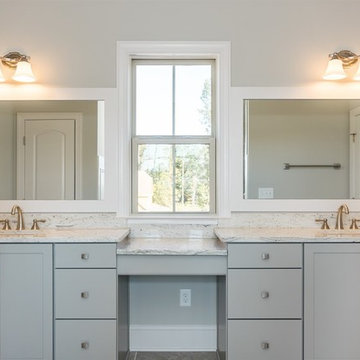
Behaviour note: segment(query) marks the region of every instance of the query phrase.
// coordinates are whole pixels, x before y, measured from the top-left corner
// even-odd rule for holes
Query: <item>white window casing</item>
[[[120,155],[119,194],[119,207],[118,216],[128,218],[129,222],[215,223],[219,217],[230,217],[229,200],[229,163],[228,104],[230,81],[230,44],[226,42],[127,42],[119,41],[118,46],[118,82],[120,131],[119,138]],[[134,136],[132,124],[132,98],[133,94],[132,77],[132,63],[134,59],[169,59],[173,64],[173,59],[182,60],[215,60],[213,77],[215,86],[215,101],[212,106],[214,113],[212,126],[213,130],[211,136],[185,136],[159,137],[155,138],[144,136]],[[132,198],[135,198],[131,175],[132,159],[136,159],[137,145],[142,143],[191,144],[209,144],[210,150],[210,171],[216,180],[210,182],[210,193],[213,198],[212,207],[209,213],[148,213],[132,214]],[[133,182],[136,186],[136,170],[133,174],[135,177]],[[215,145],[215,133],[216,135],[216,148]]]

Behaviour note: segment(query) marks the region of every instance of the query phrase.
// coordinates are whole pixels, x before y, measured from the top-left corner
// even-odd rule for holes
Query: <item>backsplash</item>
[[[206,225],[194,224],[132,224],[128,225],[126,219],[117,217],[115,213],[64,213],[60,214],[46,213],[24,213],[24,217],[27,229],[31,227],[33,219],[46,219],[46,224],[40,224],[41,228],[65,228],[69,227],[78,228],[106,228],[127,227],[131,228],[130,237],[167,237],[182,238],[186,237],[195,238],[214,238],[214,227],[241,227],[264,228],[268,227],[291,228],[320,228],[320,225],[315,223],[315,219],[320,218],[328,218],[330,227],[334,229],[336,218],[336,213],[294,213],[286,212],[278,213],[262,212],[240,213],[233,213],[230,219],[220,219],[217,224]],[[349,228],[352,218],[360,218],[360,213],[351,213],[344,216],[344,226]],[[16,217],[8,214],[1,214],[0,218],[7,218],[11,219],[11,225],[14,230],[16,222]]]
[[[258,228],[275,227],[284,228],[316,228],[321,227],[314,221],[317,219],[321,219],[328,218],[330,227],[334,227],[336,220],[336,212],[326,213],[298,212],[299,213],[289,212],[282,212],[278,213],[274,212],[259,212],[243,213],[237,212],[232,214],[231,218],[220,220],[218,226],[221,227],[251,227]],[[350,215],[344,215],[344,225],[346,226],[351,223],[351,218],[358,217],[360,213],[350,213]]]

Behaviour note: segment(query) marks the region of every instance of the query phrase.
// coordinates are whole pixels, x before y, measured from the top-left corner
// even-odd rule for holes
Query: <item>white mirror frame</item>
[[[231,177],[230,192],[232,201],[231,206],[231,211],[236,212],[334,212],[341,204],[346,203],[349,207],[351,211],[360,211],[360,199],[271,199],[263,200],[243,198],[244,174],[243,160],[244,138],[244,100],[249,99],[360,99],[360,83],[350,82],[346,83],[326,82],[323,81],[314,83],[303,87],[232,87],[230,93],[230,161]]]
[[[47,212],[53,213],[82,212],[116,212],[118,206],[117,202],[118,196],[118,144],[117,137],[118,133],[117,92],[115,88],[53,88],[40,85],[24,85],[16,86],[5,84],[0,86],[0,100],[4,100],[8,101],[15,100],[103,100],[105,111],[105,188],[103,200],[0,200],[0,212],[8,213],[13,205],[16,204],[22,208],[24,212],[38,212],[42,213]]]

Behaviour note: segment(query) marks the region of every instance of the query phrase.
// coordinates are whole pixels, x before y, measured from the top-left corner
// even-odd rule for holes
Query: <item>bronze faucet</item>
[[[344,204],[340,206],[338,210],[337,215],[335,229],[338,230],[342,230],[344,229],[343,222],[343,213],[348,214],[349,214],[349,210],[347,205],[345,204]]]
[[[15,215],[17,211],[17,225],[16,230],[25,230],[25,225],[23,217],[23,212],[19,205],[14,205],[11,210],[11,215]]]

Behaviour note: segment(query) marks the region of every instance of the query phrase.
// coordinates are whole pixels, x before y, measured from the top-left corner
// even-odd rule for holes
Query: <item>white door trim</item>
[[[17,199],[24,200],[25,186],[24,182],[25,154],[25,148],[23,144],[23,140],[25,135],[25,120],[66,120],[68,119],[75,120],[75,200],[82,200],[82,139],[83,117],[82,113],[78,112],[20,112],[17,115],[17,177],[16,175],[17,183],[16,191]]]

